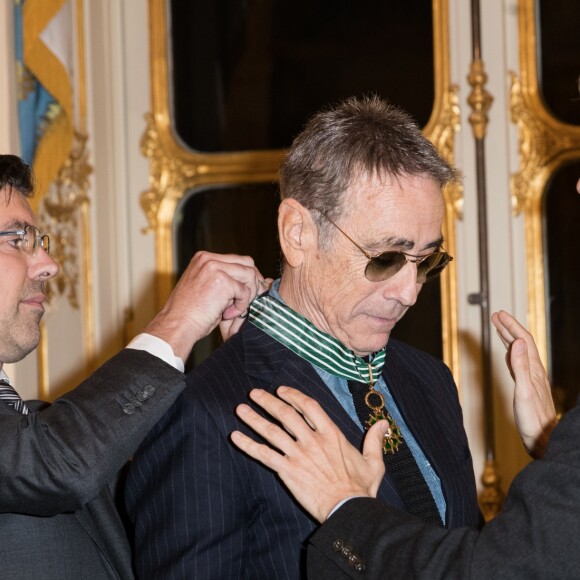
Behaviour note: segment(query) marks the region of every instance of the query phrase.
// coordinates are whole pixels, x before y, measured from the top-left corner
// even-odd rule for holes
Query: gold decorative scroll
[[[556,119],[546,108],[539,93],[537,50],[536,12],[535,0],[519,0],[519,33],[520,77],[512,72],[511,77],[510,110],[513,123],[518,126],[519,154],[520,159],[518,171],[510,178],[512,208],[515,215],[523,214],[525,222],[527,278],[528,293],[528,326],[534,336],[543,362],[547,361],[547,344],[542,217],[543,194],[548,181],[557,169],[571,160],[580,158],[580,127],[565,124]]]
[[[220,184],[268,182],[276,181],[283,152],[279,150],[208,154],[187,150],[177,140],[171,126],[170,85],[168,45],[168,0],[149,0],[150,54],[152,93],[152,111],[146,115],[146,129],[141,142],[142,153],[150,160],[150,188],[141,195],[141,204],[148,220],[147,231],[155,234],[157,279],[156,290],[156,303],[159,308],[163,305],[174,285],[173,221],[177,206],[186,193],[196,187]],[[455,134],[460,128],[460,120],[457,90],[450,82],[449,61],[448,0],[433,0],[435,102],[431,117],[424,132],[450,162],[454,162]],[[457,330],[457,305],[456,262],[452,262],[442,277],[442,315],[444,359],[456,377],[459,377],[459,364]],[[455,233],[455,220],[462,215],[463,192],[459,184],[446,189],[445,196],[447,208],[443,233],[448,251],[453,254],[456,250]]]
[[[79,309],[78,288],[80,284],[82,267],[82,277],[85,294],[83,302],[84,344],[87,360],[91,360],[94,354],[92,291],[92,276],[88,211],[88,177],[92,170],[87,160],[86,143],[86,136],[75,133],[73,140],[73,149],[54,182],[50,186],[43,197],[40,213],[41,230],[50,232],[51,246],[51,255],[60,266],[60,274],[47,284],[48,308],[54,308],[56,295],[65,296],[73,308]],[[43,324],[38,352],[39,397],[43,400],[51,399],[48,381],[48,364],[47,331]]]
[[[48,306],[54,308],[56,295],[64,296],[73,308],[81,308],[86,360],[92,362],[94,358],[94,322],[92,260],[89,209],[89,175],[93,171],[88,161],[86,125],[86,80],[84,42],[84,19],[83,0],[71,0],[74,10],[73,31],[75,58],[75,81],[72,91],[75,130],[70,151],[56,178],[45,191],[40,203],[39,218],[43,231],[49,232],[51,240],[51,256],[59,263],[61,270],[60,275],[48,283]],[[44,322],[41,326],[41,337],[38,352],[39,397],[44,400],[51,400],[48,380],[48,337]],[[79,287],[82,287],[82,302],[79,296]]]
[[[50,231],[51,241],[51,254],[60,266],[61,270],[60,275],[50,281],[48,296],[51,304],[55,289],[60,296],[65,295],[73,308],[79,308],[78,290],[80,274],[79,267],[80,266],[78,240],[80,236],[79,220],[81,207],[88,202],[88,177],[92,170],[87,160],[86,143],[86,136],[75,134],[72,151],[58,175],[43,198],[42,205],[42,221],[44,231]]]

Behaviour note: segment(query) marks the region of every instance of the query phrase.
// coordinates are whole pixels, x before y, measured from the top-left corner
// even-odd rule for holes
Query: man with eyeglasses
[[[134,458],[126,487],[128,512],[135,525],[136,570],[142,577],[201,578],[299,578],[305,575],[304,545],[317,523],[302,510],[275,474],[236,450],[229,441],[231,431],[245,429],[232,412],[255,386],[272,392],[280,385],[293,385],[318,401],[353,446],[360,447],[366,427],[387,419],[383,448],[387,469],[377,494],[385,502],[443,528],[481,525],[471,458],[456,389],[449,369],[437,359],[388,337],[397,322],[415,302],[423,284],[435,278],[452,259],[444,250],[441,230],[444,212],[442,188],[457,177],[409,116],[377,97],[348,100],[313,117],[295,139],[281,166],[278,229],[284,263],[281,278],[251,305],[246,326],[187,377],[188,389],[154,429]]]
[[[75,389],[50,405],[37,401],[23,401],[9,382],[2,365],[19,361],[35,349],[39,341],[39,324],[43,316],[47,281],[58,274],[59,268],[49,254],[49,238],[38,231],[36,221],[27,199],[33,192],[30,168],[17,156],[0,154],[0,576],[5,579],[36,578],[60,580],[133,578],[130,548],[109,487],[147,432],[175,400],[185,385],[183,363],[194,344],[222,321],[222,332],[226,337],[242,323],[238,316],[245,311],[264,281],[250,258],[202,253],[195,256],[162,311],[134,341]]]

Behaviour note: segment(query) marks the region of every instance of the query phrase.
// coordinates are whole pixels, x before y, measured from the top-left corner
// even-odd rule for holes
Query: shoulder
[[[263,382],[258,381],[248,368],[248,358],[267,358],[267,353],[247,342],[254,335],[253,331],[246,324],[242,330],[216,349],[209,357],[190,371],[186,377],[186,388],[183,395],[182,408],[184,413],[194,412],[190,407],[201,407],[195,412],[201,412],[202,407],[212,415],[225,413],[233,416],[233,410],[240,402],[248,402],[248,394],[253,386],[264,386]]]

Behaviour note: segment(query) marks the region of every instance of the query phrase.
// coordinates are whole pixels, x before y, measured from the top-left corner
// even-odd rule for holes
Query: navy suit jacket
[[[362,429],[352,421],[310,364],[251,324],[247,325],[188,376],[186,390],[146,439],[132,462],[126,490],[128,512],[135,524],[136,569],[139,576],[145,578],[264,578],[299,578],[305,576],[305,542],[317,525],[294,500],[274,473],[239,452],[229,441],[229,434],[236,429],[248,432],[233,413],[239,402],[248,402],[247,393],[256,386],[272,392],[280,385],[294,386],[316,399],[354,445],[360,448],[363,437]],[[388,344],[384,376],[406,422],[441,479],[447,506],[447,526],[480,525],[472,465],[455,384],[447,367],[432,357],[391,339]],[[379,491],[379,497],[394,506],[405,509],[391,477],[387,473]]]

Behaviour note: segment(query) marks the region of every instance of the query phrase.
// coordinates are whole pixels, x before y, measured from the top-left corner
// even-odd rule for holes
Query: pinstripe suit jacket
[[[252,387],[262,387],[272,392],[279,385],[294,386],[318,400],[354,446],[361,446],[363,433],[342,408],[311,365],[252,325],[248,325],[189,375],[183,395],[148,436],[132,462],[126,490],[127,509],[135,524],[136,569],[139,578],[192,578],[233,579],[237,578],[288,579],[305,577],[305,542],[317,525],[296,503],[273,473],[237,451],[228,440],[233,429],[247,430],[234,415],[235,405],[248,401],[247,394]],[[447,526],[480,525],[480,514],[477,504],[472,464],[455,385],[448,369],[440,361],[392,339],[388,345],[384,376],[408,425],[441,479],[447,506]],[[405,509],[391,477],[387,473],[379,491],[380,498],[396,507]]]

